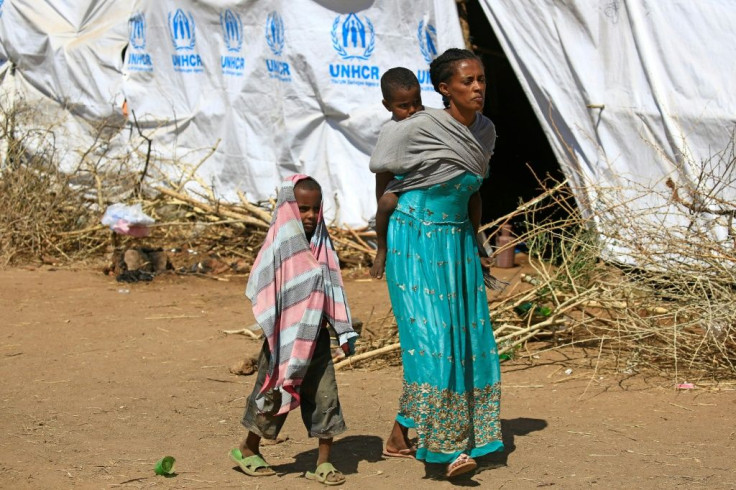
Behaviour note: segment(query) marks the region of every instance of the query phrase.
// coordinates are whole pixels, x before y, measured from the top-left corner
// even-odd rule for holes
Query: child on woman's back
[[[416,112],[423,110],[420,85],[414,73],[408,69],[401,67],[390,68],[381,78],[382,102],[387,110],[392,113],[392,118],[381,131],[391,131],[390,126],[407,118]],[[377,208],[376,217],[377,253],[370,271],[371,276],[379,279],[383,276],[387,251],[387,244],[386,239],[390,216],[396,207],[398,200],[397,194],[385,191],[388,184],[395,176],[389,172],[376,173],[376,188]]]

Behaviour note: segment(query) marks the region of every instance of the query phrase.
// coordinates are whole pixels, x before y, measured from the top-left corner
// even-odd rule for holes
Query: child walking
[[[330,344],[329,324],[337,334],[339,343],[346,354],[352,354],[357,333],[353,330],[337,258],[322,215],[322,195],[320,186],[313,178],[303,175],[293,175],[281,184],[271,225],[251,271],[245,294],[251,301],[255,318],[263,330],[265,339],[258,363],[258,374],[254,388],[247,400],[242,423],[249,432],[238,448],[230,450],[230,457],[249,476],[266,476],[276,474],[261,455],[259,446],[262,438],[276,439],[290,411],[300,406],[303,421],[309,436],[318,438],[318,455],[315,472],[307,472],[306,477],[328,485],[343,484],[346,477],[329,462],[333,438],[346,430],[339,400]]]
[[[392,113],[392,118],[381,131],[390,131],[392,125],[405,119],[417,112],[423,110],[420,85],[416,76],[411,70],[403,67],[390,68],[381,78],[382,102],[387,110]],[[389,218],[396,207],[398,200],[397,194],[386,191],[387,184],[396,177],[390,172],[376,173],[376,190],[377,208],[376,217],[377,253],[370,271],[371,276],[378,279],[382,278],[384,272],[387,249],[386,237],[388,229]]]

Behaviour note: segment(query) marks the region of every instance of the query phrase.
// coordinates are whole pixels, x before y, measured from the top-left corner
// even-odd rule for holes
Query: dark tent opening
[[[498,136],[495,153],[491,161],[490,175],[481,189],[483,200],[483,222],[489,222],[512,211],[523,201],[528,201],[540,193],[541,189],[534,175],[543,180],[548,175],[560,181],[564,178],[559,165],[513,70],[479,3],[475,0],[469,0],[465,3],[467,10],[467,16],[459,3],[460,15],[467,20],[473,49],[483,59],[488,83],[484,113],[495,123]]]

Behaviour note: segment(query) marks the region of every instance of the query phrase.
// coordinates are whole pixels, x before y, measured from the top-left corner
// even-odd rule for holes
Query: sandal
[[[244,458],[239,448],[235,448],[230,451],[229,456],[240,468],[246,475],[259,477],[275,475],[276,473],[264,459],[260,454],[257,454],[250,456]]]
[[[344,483],[345,479],[342,473],[338,470],[329,462],[326,462],[319,465],[314,472],[306,472],[305,476],[307,479],[317,481],[325,485],[332,486],[340,485]],[[342,477],[342,479],[334,480],[329,480],[330,476],[338,477]]]
[[[476,469],[477,468],[477,464],[474,459],[470,458],[467,454],[461,453],[454,461],[447,466],[446,476],[448,479],[467,473]]]
[[[394,458],[400,458],[415,459],[416,453],[417,452],[416,448],[412,447],[413,448],[408,448],[397,450],[390,450],[386,447],[381,454],[385,457]]]

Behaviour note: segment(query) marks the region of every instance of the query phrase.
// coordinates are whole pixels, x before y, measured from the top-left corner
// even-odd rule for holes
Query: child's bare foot
[[[377,279],[381,279],[384,273],[386,256],[386,250],[379,248],[377,251],[376,256],[371,267],[370,272],[371,277]]]

